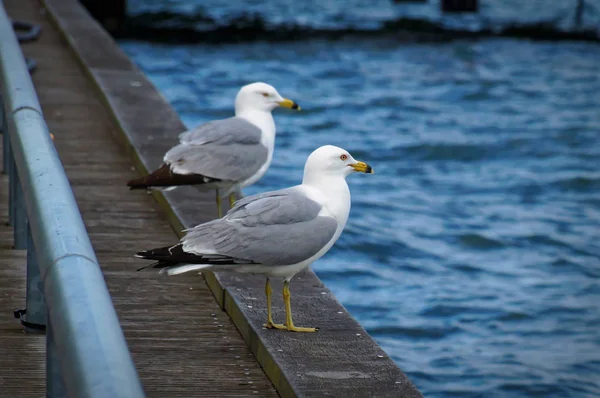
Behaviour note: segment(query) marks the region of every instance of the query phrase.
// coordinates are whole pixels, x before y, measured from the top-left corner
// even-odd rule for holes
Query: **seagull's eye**
[[[347,159],[347,155],[346,154],[342,154],[340,157],[341,160],[344,161]]]
[[[269,97],[269,93],[265,92],[263,92],[262,95],[264,97]]]

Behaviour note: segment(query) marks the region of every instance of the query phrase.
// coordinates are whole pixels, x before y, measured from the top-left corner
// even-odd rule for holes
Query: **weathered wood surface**
[[[39,3],[34,0],[9,0],[4,4],[12,18],[34,21],[43,25],[40,40],[23,46],[25,54],[36,59],[38,66],[33,78],[48,126],[55,137],[55,144],[73,188],[79,207],[98,258],[145,391],[149,397],[204,397],[277,396],[276,392],[228,315],[222,311],[202,277],[191,275],[175,278],[159,277],[155,272],[135,272],[141,263],[132,256],[133,252],[148,245],[163,244],[177,239],[161,207],[147,194],[130,192],[124,183],[137,175],[127,151],[119,140],[116,127],[94,87]],[[0,397],[44,396],[44,337],[22,334],[17,320],[12,319],[12,310],[24,306],[24,287],[25,253],[10,249],[12,238],[8,227],[2,226],[0,230],[0,289],[1,299],[0,336]],[[89,57],[102,47],[102,42],[88,37]],[[6,219],[6,176],[2,178],[2,220]],[[128,63],[126,58],[118,59],[105,53],[104,58],[113,59],[119,67]],[[89,18],[74,24],[83,29],[90,24]]]
[[[211,273],[206,273],[207,280],[216,296],[231,317],[282,396],[397,397],[420,397],[421,395],[397,366],[339,303],[332,294],[310,270],[294,278],[291,286],[295,321],[298,325],[322,327],[316,334],[297,334],[261,328],[266,316],[263,278],[222,273],[213,278]],[[135,67],[123,61],[123,51],[96,25],[79,21],[85,17],[73,0],[44,0],[52,16],[62,31],[79,60],[86,68],[110,107],[137,167],[143,173],[158,166],[162,156],[176,141],[176,136],[185,129],[178,116],[143,74]],[[164,206],[175,228],[188,227],[208,220],[214,216],[213,193],[200,194],[192,188],[156,195],[158,201]],[[93,43],[103,50],[102,60],[87,50],[87,43]],[[276,319],[283,320],[282,301],[277,294],[275,315]],[[109,63],[113,57],[116,63]]]

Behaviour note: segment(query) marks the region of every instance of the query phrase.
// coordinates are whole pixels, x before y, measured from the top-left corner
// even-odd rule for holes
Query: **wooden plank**
[[[293,279],[292,288],[297,324],[316,325],[322,328],[317,334],[294,334],[261,328],[265,318],[264,282],[263,278],[218,273],[216,280],[211,278],[211,273],[205,273],[215,295],[231,317],[281,395],[286,396],[335,396],[420,397],[421,395],[397,366],[322,284],[312,271],[307,271]],[[144,173],[160,164],[162,155],[171,147],[184,127],[174,111],[143,74],[136,68],[122,67],[119,60],[113,66],[107,61],[102,66],[89,56],[82,43],[102,41],[103,54],[110,60],[112,45],[116,60],[120,57],[121,51],[112,40],[103,35],[86,39],[79,37],[77,41],[70,40],[73,50],[81,62],[89,71],[114,116],[137,166]],[[164,206],[175,228],[188,227],[207,220],[216,213],[206,211],[212,200],[211,193],[200,194],[190,189],[179,189],[171,193],[155,195],[160,204]],[[95,29],[81,30],[72,22],[72,14],[60,11],[78,6],[71,0],[45,0],[53,17],[65,36],[94,35]],[[279,305],[275,314],[280,320],[283,314]]]
[[[124,183],[137,175],[127,152],[116,137],[117,129],[85,73],[69,51],[56,29],[39,9],[35,0],[11,0],[5,5],[13,17],[41,23],[43,32],[39,40],[24,46],[24,52],[39,61],[33,78],[47,122],[55,136],[55,144],[73,188],[76,199],[98,258],[146,393],[150,397],[205,396],[234,397],[247,396],[276,397],[277,393],[229,317],[220,308],[202,277],[191,275],[180,278],[163,278],[154,273],[135,273],[140,264],[132,255],[137,248],[173,241],[176,237],[162,210],[152,198],[143,192],[130,192]],[[38,349],[43,353],[43,336],[39,347],[11,353],[0,332],[0,355],[13,366],[0,368],[0,396],[5,393],[4,384],[9,380],[10,397],[29,395],[19,393],[14,385],[20,382],[28,383],[21,388],[38,391],[35,396],[44,395],[43,368],[34,366],[39,360]],[[42,55],[55,54],[69,73],[61,75],[61,69],[52,66],[52,59],[44,59]],[[21,276],[11,278],[19,281],[18,294],[23,294],[23,253],[17,264],[21,269]],[[29,366],[33,368],[30,381],[23,381],[23,369]],[[0,294],[14,294],[4,283],[7,278],[0,281]],[[12,333],[20,330],[17,320],[6,321]],[[0,260],[13,252],[0,246]],[[31,344],[30,336],[21,335],[21,346]],[[76,9],[66,8],[65,12],[80,16]]]

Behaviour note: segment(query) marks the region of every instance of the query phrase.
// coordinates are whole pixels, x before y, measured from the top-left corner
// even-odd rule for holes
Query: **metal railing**
[[[14,249],[27,249],[27,275],[26,312],[22,311],[22,320],[27,331],[45,328],[47,345],[46,396],[51,397],[144,397],[143,391],[101,271],[76,203],[72,190],[50,136],[23,56],[4,8],[0,0],[0,78],[2,105],[3,169],[9,176],[9,221],[14,226]]]

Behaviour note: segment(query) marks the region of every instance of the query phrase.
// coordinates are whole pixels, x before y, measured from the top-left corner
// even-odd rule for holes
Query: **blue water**
[[[427,397],[600,397],[600,44],[567,42],[558,43],[500,39],[411,44],[382,38],[374,40],[308,40],[278,43],[264,41],[225,45],[169,45],[132,41],[119,43],[172,103],[188,126],[231,115],[233,99],[240,86],[253,81],[268,81],[303,107],[303,113],[276,111],[278,131],[274,161],[265,178],[244,193],[255,193],[300,183],[304,160],[314,148],[327,143],[341,146],[373,166],[377,174],[349,176],[353,205],[348,226],[333,250],[312,267]]]
[[[346,28],[373,29],[380,28],[383,23],[393,21],[399,18],[415,18],[430,21],[438,22],[443,26],[475,30],[487,27],[496,29],[517,23],[549,23],[562,30],[574,29],[578,0],[479,0],[479,14],[443,14],[440,10],[439,1],[415,0],[397,0],[398,3],[388,0],[372,0],[367,2],[359,0],[334,0],[326,1],[308,0],[300,2],[293,0],[247,0],[242,2],[214,0],[128,0],[128,10],[130,15],[137,16],[141,14],[168,13],[178,17],[177,22],[202,30],[211,29],[213,24],[223,26],[241,17],[260,17],[266,25],[284,27],[292,25],[312,29],[339,29]],[[585,0],[579,28],[591,28],[597,31],[600,20],[600,0]]]

